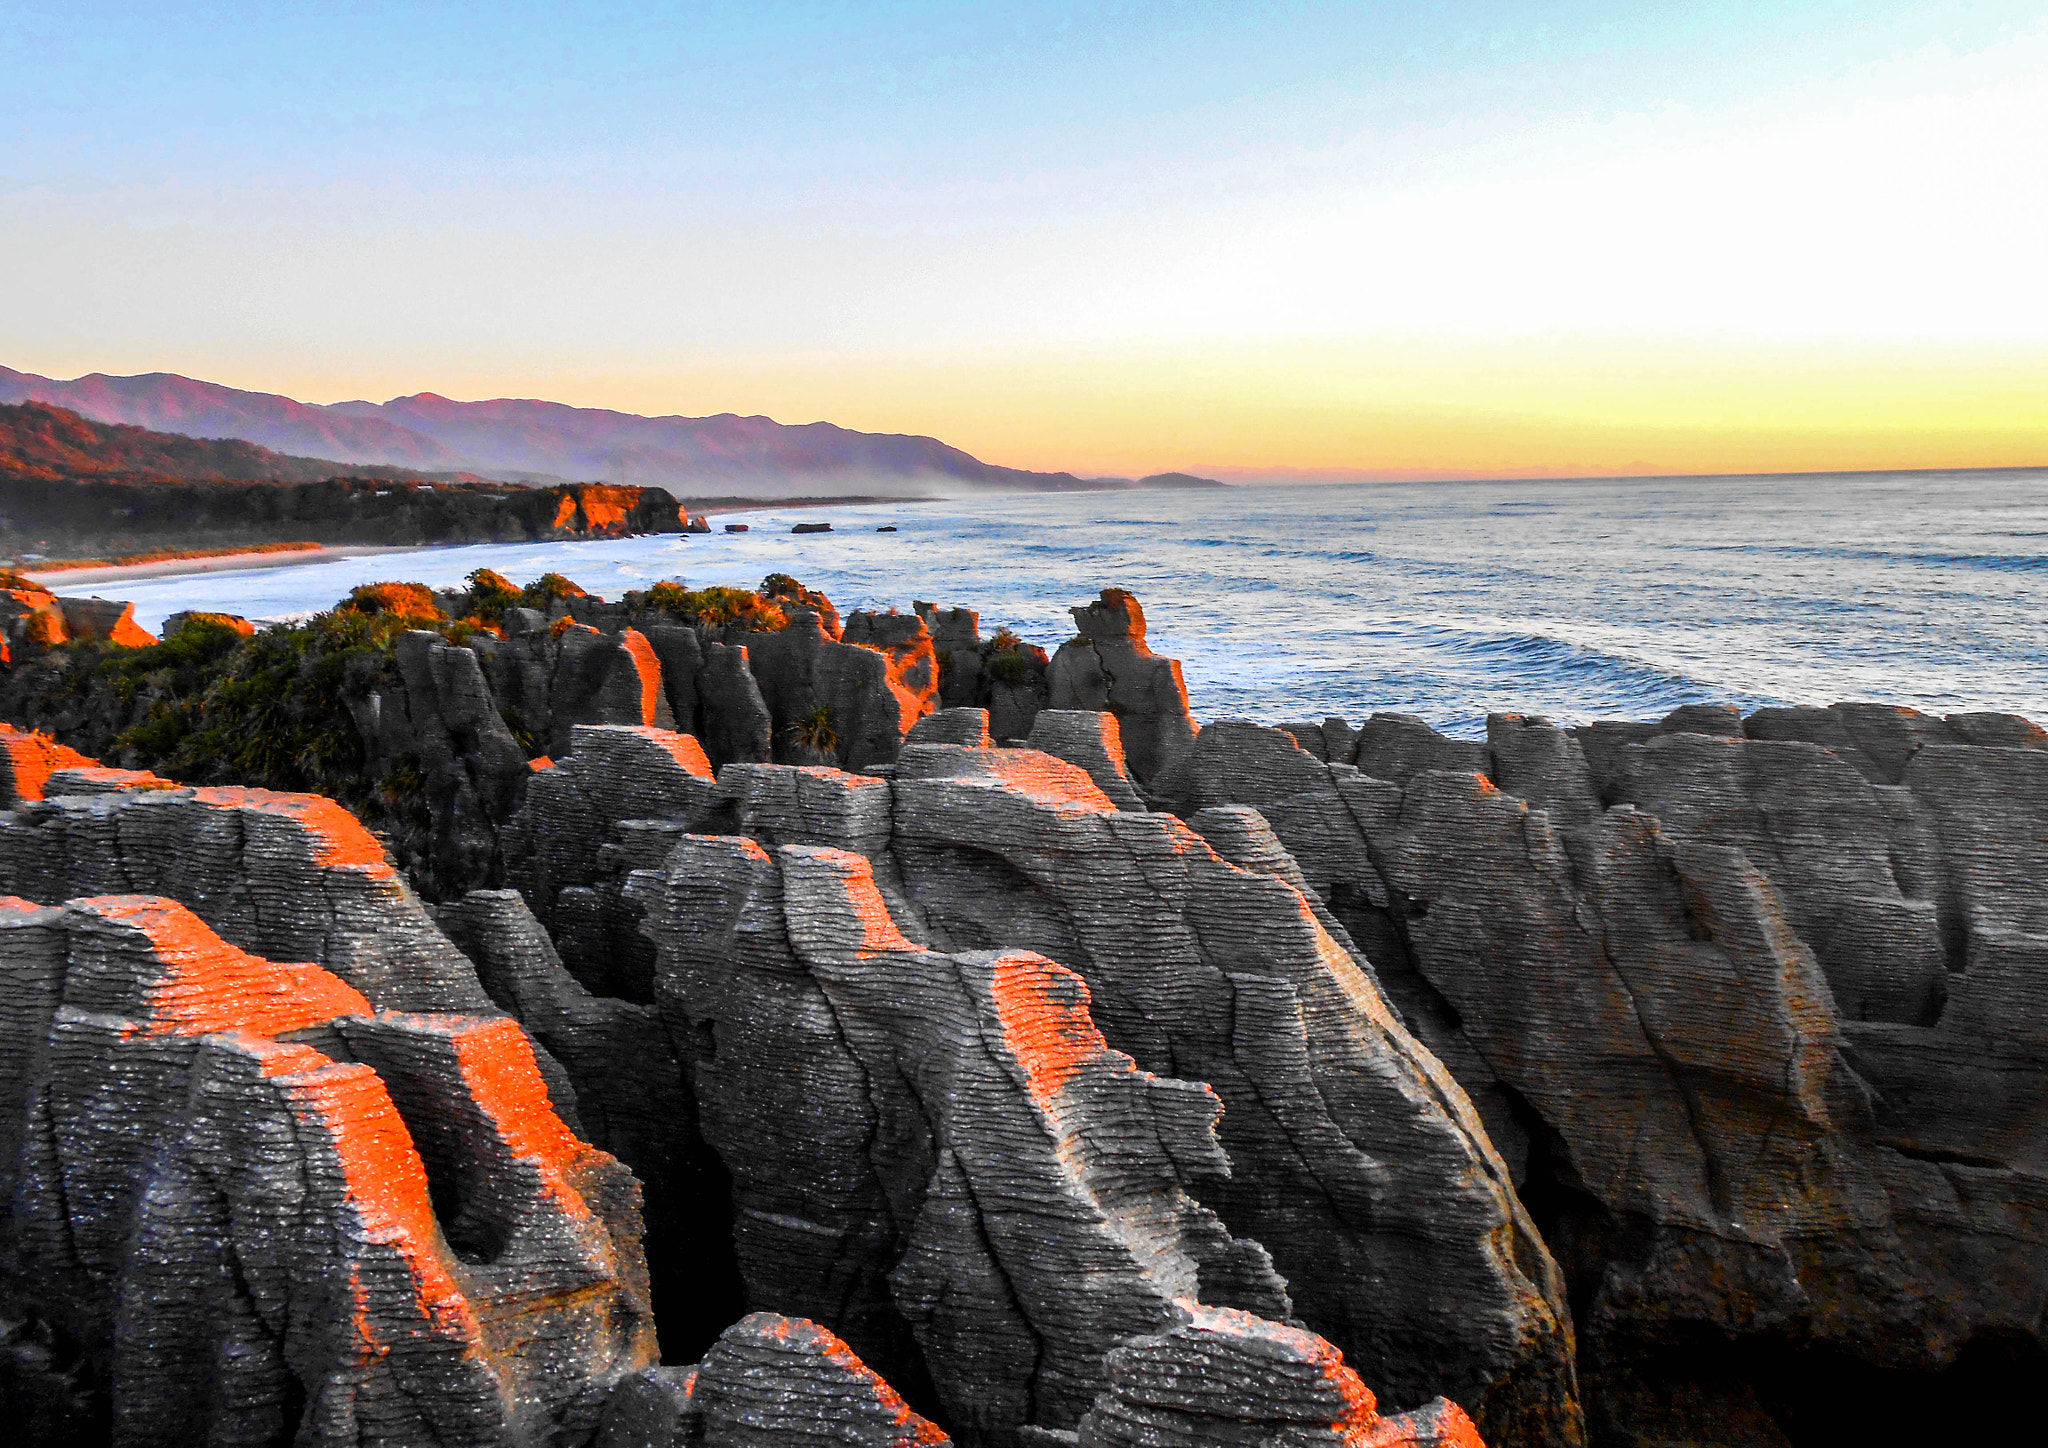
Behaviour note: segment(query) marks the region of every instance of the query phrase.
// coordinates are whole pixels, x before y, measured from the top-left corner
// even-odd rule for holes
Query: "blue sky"
[[[0,11],[0,262],[49,284],[0,323],[0,361],[41,371],[172,369],[311,396],[524,392],[652,410],[743,410],[933,431],[1011,461],[1255,465],[1350,467],[1340,414],[1456,412],[1458,378],[1517,371],[1485,417],[1562,417],[1535,382],[1564,362],[1610,390],[1641,371],[1630,356],[1691,349],[1725,386],[1725,348],[1890,349],[1912,365],[1947,347],[1971,378],[2036,364],[2044,307],[2023,232],[2042,215],[2043,6],[2000,4],[886,6],[53,5],[33,1]],[[1286,409],[1190,433],[1219,357],[1245,367],[1247,396],[1295,398],[1354,373],[1362,391],[1318,404],[1315,448],[1288,454]],[[1658,405],[1622,386],[1611,416],[1632,427]]]

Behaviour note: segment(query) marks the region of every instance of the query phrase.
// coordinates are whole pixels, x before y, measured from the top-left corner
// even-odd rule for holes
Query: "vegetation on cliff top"
[[[674,497],[663,489],[587,484],[535,488],[495,483],[466,474],[426,475],[385,467],[359,467],[277,454],[249,443],[201,440],[90,421],[63,410],[34,403],[0,407],[0,553],[63,554],[92,559],[151,550],[199,551],[291,541],[407,545],[461,542],[509,542],[680,530],[684,523]]]
[[[777,632],[789,626],[789,616],[775,603],[759,593],[732,587],[715,586],[693,590],[678,582],[661,582],[644,591],[628,592],[624,601],[629,610],[644,610],[665,613],[688,622],[709,625],[731,625],[763,632]]]
[[[300,623],[243,634],[224,617],[194,614],[158,644],[130,648],[102,641],[62,643],[0,675],[0,713],[22,727],[39,728],[108,764],[147,769],[184,784],[249,786],[328,795],[347,807],[384,838],[401,864],[424,857],[432,823],[418,760],[402,756],[376,773],[351,710],[379,688],[402,689],[393,650],[401,633],[423,628],[461,645],[483,632],[500,633],[507,609],[523,606],[546,612],[557,604],[587,597],[582,587],[554,572],[521,587],[488,568],[469,574],[467,592],[450,595],[418,582],[388,581],[360,585],[332,608]],[[788,617],[769,589],[794,602],[823,598],[783,574],[766,580],[762,591],[663,584],[624,600],[627,611],[652,610],[691,622],[766,630],[787,627]],[[821,750],[836,747],[836,725],[828,710],[803,722],[799,732]],[[526,721],[506,710],[506,723],[531,758],[541,747]],[[0,570],[0,588],[35,588],[27,580]],[[565,615],[552,631],[559,633],[574,621]]]
[[[345,474],[393,477],[401,471],[386,467],[359,469],[321,459],[291,456],[239,439],[204,439],[91,420],[73,411],[36,401],[0,406],[0,476],[49,481],[109,477],[143,480],[198,480],[308,482]]]

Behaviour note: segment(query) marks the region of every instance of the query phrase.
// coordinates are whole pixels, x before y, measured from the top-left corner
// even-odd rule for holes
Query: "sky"
[[[528,396],[649,413],[743,413],[932,435],[1009,466],[1130,474],[1177,468],[1237,479],[1559,475],[2048,465],[2048,4],[1643,3],[930,5],[128,4],[10,0],[0,7],[0,364],[55,376],[164,370],[307,399]]]

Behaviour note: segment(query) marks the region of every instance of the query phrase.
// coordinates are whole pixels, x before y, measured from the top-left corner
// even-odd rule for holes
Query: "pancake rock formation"
[[[1252,845],[1235,864],[1173,817],[1119,811],[1081,769],[1037,752],[912,742],[887,780],[813,768],[730,766],[718,780],[731,835],[684,834],[661,869],[634,873],[629,886],[659,947],[656,994],[699,1103],[703,1133],[732,1174],[738,1251],[751,1302],[825,1322],[886,1371],[919,1360],[962,1425],[994,1440],[1002,1421],[1070,1432],[1101,1382],[1101,1338],[1158,1330],[1167,1302],[1183,1296],[1306,1322],[1355,1358],[1384,1390],[1420,1402],[1448,1389],[1525,1441],[1576,1441],[1578,1416],[1562,1283],[1462,1091],[1393,1017],[1366,968]],[[1094,1060],[1121,1060],[1105,1080],[1141,1081],[1160,1145],[1145,1219],[1182,1218],[1118,1308],[1073,1314],[1056,1279],[1080,1271],[1096,1292],[1122,1250],[1016,1261],[991,1170],[1023,1171],[1032,1134],[956,1109],[965,1088],[946,1067],[970,1020],[1004,1021],[1027,996]],[[1044,1096],[1059,1118],[1061,1172],[1086,1166],[1089,1141],[1120,1138],[1123,1176],[1136,1170],[1130,1129],[1092,1125],[1084,1104],[1108,1085]],[[1124,1191],[1101,1201],[1102,1171],[1087,1167],[1080,1184],[1031,1188],[1046,1201],[1079,1189],[1074,1221],[1129,1218]],[[993,1253],[968,1300],[1016,1298],[1014,1310],[963,1319],[954,1278]],[[1004,1359],[1016,1390],[998,1398],[990,1379]],[[1014,1063],[1004,1069],[1029,1091],[1041,1077]],[[1179,1192],[1201,1207],[1167,1211]]]
[[[615,1160],[577,1140],[555,1116],[523,1035],[512,1020],[387,1012],[315,965],[274,964],[228,945],[185,907],[158,896],[77,898],[61,906],[0,903],[0,964],[8,990],[0,1027],[0,1198],[7,1200],[3,1289],[11,1306],[25,1300],[79,1347],[106,1388],[110,1438],[119,1445],[230,1442],[509,1444],[587,1438],[610,1385],[655,1357],[634,1180]]]
[[[1319,1363],[1342,1364],[1336,1348],[1303,1328],[1271,1255],[1199,1200],[1237,1170],[1216,1133],[1223,1103],[1206,1084],[1149,1073],[1103,1038],[1079,974],[1028,949],[943,949],[896,856],[892,782],[821,767],[741,765],[714,781],[691,740],[643,725],[582,726],[559,788],[533,797],[543,823],[528,888],[561,901],[578,858],[615,852],[635,832],[660,842],[608,876],[656,953],[645,1004],[580,983],[521,894],[483,890],[429,912],[350,817],[320,798],[192,788],[84,762],[56,768],[0,822],[0,965],[10,990],[0,1014],[1,1313],[17,1346],[0,1381],[8,1401],[35,1401],[51,1441],[397,1443],[948,1442],[828,1325],[837,1321],[941,1409],[961,1442],[1007,1445],[1078,1435],[1115,1400],[1114,1354],[1220,1309],[1256,1340],[1277,1333]],[[1043,755],[971,745],[915,746],[920,777],[1052,790],[1091,812],[1117,814],[1082,771]],[[1244,1423],[1295,1423],[1284,1385],[1250,1376],[1182,1424],[1190,1447]],[[706,1310],[740,1318],[748,1303],[815,1313],[816,1321],[757,1313],[724,1330],[695,1370],[657,1366],[654,1319],[665,1300],[685,1342]],[[1344,1441],[1407,1442],[1369,1414],[1331,1410]],[[71,895],[118,879],[154,894]],[[946,732],[985,741],[985,720],[971,715]],[[716,1264],[726,1252],[740,1270],[729,1292]]]
[[[1721,1441],[1774,1444],[1813,1419],[1819,1401],[1907,1373],[2006,1393],[2042,1365],[2048,1250],[2040,1129],[2048,1108],[2041,1016],[2048,742],[2024,720],[1851,705],[1825,710],[1686,709],[1660,723],[1559,728],[1542,719],[1494,715],[1484,744],[1435,739],[1420,722],[1378,717],[1357,733],[1352,765],[1301,746],[1301,734],[1230,721],[1207,725],[1196,742],[1181,807],[1255,806],[1348,932],[1365,947],[1404,1016],[1471,1094],[1570,1281],[1593,1428],[1609,1442],[1660,1442],[1713,1430]]]
[[[779,574],[759,594],[679,588],[609,604],[565,584],[497,594],[503,635],[393,628],[391,664],[350,714],[389,760],[416,760],[435,816],[424,903],[373,836],[330,799],[178,782],[76,753],[82,735],[0,734],[0,1407],[55,1441],[563,1444],[1359,1445],[1788,1445],[1979,1432],[2027,1410],[2048,1356],[2048,734],[2019,717],[1856,705],[1740,712],[1716,705],[1570,728],[1506,713],[1463,741],[1407,716],[1194,725],[1176,665],[1150,652],[1136,600],[1108,589],[1053,659],[960,609],[848,614]]]

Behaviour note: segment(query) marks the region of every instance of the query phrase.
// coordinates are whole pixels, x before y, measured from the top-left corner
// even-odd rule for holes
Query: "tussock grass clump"
[[[791,735],[802,744],[822,755],[831,755],[837,752],[840,742],[836,726],[836,716],[830,705],[819,704],[789,725]]]
[[[991,654],[985,662],[985,670],[992,679],[1007,686],[1014,687],[1021,686],[1031,681],[1036,674],[1029,659],[1021,653],[1013,650],[1006,650]]]

